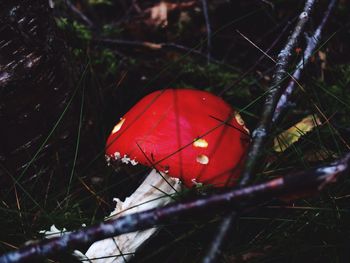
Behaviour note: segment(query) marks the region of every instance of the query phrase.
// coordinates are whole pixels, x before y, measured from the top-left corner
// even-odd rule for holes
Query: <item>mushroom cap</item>
[[[119,160],[125,163],[135,164],[140,163],[166,173],[170,176],[178,178],[189,188],[198,183],[209,184],[219,187],[235,185],[240,174],[248,145],[250,140],[248,131],[239,115],[222,99],[208,92],[189,89],[164,89],[150,94],[143,98],[124,115],[113,129],[107,141],[106,150],[106,160]]]

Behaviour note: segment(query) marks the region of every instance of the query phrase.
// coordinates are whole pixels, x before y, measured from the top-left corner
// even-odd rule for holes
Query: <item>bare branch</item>
[[[211,28],[208,11],[208,5],[207,0],[201,0],[202,4],[204,17],[205,19],[207,34],[207,62],[210,63],[211,57]]]
[[[296,199],[319,191],[331,183],[335,182],[339,176],[349,172],[350,152],[345,157],[327,165],[294,174],[291,174],[262,183],[239,189],[227,191],[223,193],[199,198],[193,201],[178,203],[137,213],[126,215],[117,219],[103,222],[99,224],[58,237],[28,245],[18,250],[5,254],[0,257],[0,263],[10,263],[31,262],[54,255],[67,250],[78,248],[84,245],[88,245],[96,241],[122,234],[150,228],[156,225],[178,223],[187,217],[195,215],[199,216],[203,213],[208,214],[208,210],[212,214],[230,211],[234,208],[237,212],[244,212],[244,210],[275,198],[285,198]]]
[[[290,97],[295,89],[295,84],[300,78],[302,72],[305,67],[308,63],[318,44],[321,38],[321,34],[324,27],[328,19],[331,12],[335,6],[336,0],[331,0],[320,24],[314,32],[312,36],[306,37],[307,43],[303,56],[297,65],[296,69],[293,74],[293,78],[290,81],[287,87],[282,95],[279,100],[274,113],[272,121],[275,122],[279,119],[280,115],[288,108]]]
[[[253,139],[247,155],[247,159],[244,170],[241,176],[239,186],[246,186],[251,179],[252,174],[255,172],[257,163],[262,153],[261,149],[262,149],[270,132],[273,113],[282,91],[282,82],[286,75],[286,69],[288,66],[292,51],[298,40],[309,17],[315,1],[313,0],[308,0],[305,4],[303,11],[300,15],[297,23],[285,46],[278,55],[278,59],[276,63],[276,70],[272,84],[272,86],[269,90],[266,97],[261,120],[257,127],[252,134]],[[237,213],[233,212],[226,216],[219,226],[218,234],[212,242],[211,247],[205,257],[203,263],[215,262],[217,258],[218,252],[222,246],[229,230],[234,222],[236,221]]]
[[[256,165],[261,155],[261,150],[270,132],[273,113],[282,91],[282,82],[287,75],[286,70],[288,66],[292,51],[294,48],[299,38],[308,19],[315,2],[314,0],[308,0],[305,4],[303,12],[300,14],[299,19],[294,29],[285,46],[278,55],[276,71],[273,79],[272,86],[267,93],[260,122],[252,134],[253,139],[248,153],[244,171],[241,177],[241,185],[245,185],[250,179],[256,168]]]
[[[91,28],[95,27],[94,23],[84,14],[73,4],[72,4],[70,0],[65,0],[65,2],[68,8],[80,18],[87,26]]]

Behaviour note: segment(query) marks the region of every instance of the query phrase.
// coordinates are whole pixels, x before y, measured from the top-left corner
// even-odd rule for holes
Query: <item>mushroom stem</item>
[[[181,184],[179,179],[170,177],[166,174],[153,169],[143,182],[132,195],[126,198],[124,202],[121,201],[117,198],[113,199],[117,202],[116,207],[106,219],[106,220],[113,219],[129,214],[139,212],[157,207],[164,206],[173,200],[172,195],[181,189]],[[91,263],[125,263],[131,258],[139,247],[152,235],[158,230],[156,228],[155,228],[134,232],[103,240],[93,243],[88,250],[85,255]]]

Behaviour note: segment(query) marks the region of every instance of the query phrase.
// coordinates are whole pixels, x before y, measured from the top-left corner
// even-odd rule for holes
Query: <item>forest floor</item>
[[[49,229],[51,225],[72,230],[101,221],[114,208],[113,197],[126,198],[142,179],[136,170],[126,167],[115,171],[105,163],[104,152],[106,139],[116,123],[140,99],[153,91],[168,88],[190,88],[208,91],[221,97],[240,113],[248,128],[253,131],[259,121],[267,90],[271,87],[276,65],[264,52],[275,59],[285,44],[305,3],[305,0],[255,1],[208,1],[207,18],[203,8],[203,1],[142,1],[79,0],[75,1],[53,1],[53,13],[60,38],[64,41],[70,63],[74,92],[72,96],[77,114],[73,136],[73,146],[66,160],[55,163],[60,178],[52,179],[48,170],[44,184],[34,177],[34,184],[25,190],[16,186],[10,187],[9,198],[2,200],[0,218],[0,252],[4,253],[20,246],[27,241],[43,238],[39,231]],[[266,144],[252,182],[260,182],[327,163],[343,156],[350,148],[350,3],[346,0],[338,1],[323,30],[321,39],[302,75],[288,108],[278,124],[274,126]],[[230,233],[220,262],[344,262],[349,261],[350,212],[349,208],[350,186],[349,176],[310,198],[290,202],[272,201],[257,209],[241,216]],[[173,225],[167,225],[138,252],[132,262],[198,262],[205,255],[222,216],[218,214]],[[324,16],[329,1],[317,1],[301,38],[293,52],[288,70],[292,73],[304,54],[307,35],[314,31]],[[202,194],[204,190],[191,192],[191,196]],[[62,262],[74,261],[67,256]]]

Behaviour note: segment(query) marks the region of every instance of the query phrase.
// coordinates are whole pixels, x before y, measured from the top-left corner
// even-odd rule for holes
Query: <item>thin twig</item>
[[[100,44],[126,46],[131,46],[150,49],[153,50],[160,50],[166,48],[173,49],[178,51],[185,52],[189,54],[192,53],[200,57],[204,58],[208,58],[207,54],[205,54],[194,48],[187,47],[179,44],[170,42],[168,43],[158,43],[146,41],[142,41],[124,40],[120,39],[100,38],[96,38],[91,41]],[[210,62],[215,64],[222,65],[229,67],[231,66],[227,65],[227,64],[210,57]]]
[[[289,104],[290,98],[295,89],[296,80],[299,80],[302,72],[305,67],[308,63],[316,48],[321,38],[321,34],[324,27],[328,19],[331,12],[336,4],[337,0],[331,0],[321,22],[317,29],[314,32],[312,36],[306,36],[307,44],[303,56],[297,65],[296,69],[293,74],[293,76],[284,92],[280,98],[277,104],[273,117],[272,121],[275,123],[279,118],[284,111],[288,108]]]
[[[140,14],[142,13],[142,10],[139,5],[137,1],[138,0],[132,0],[132,6],[136,11],[139,15]]]
[[[256,169],[257,163],[261,155],[261,151],[265,142],[270,132],[273,113],[282,89],[281,83],[286,75],[286,69],[288,66],[291,55],[291,52],[296,44],[301,34],[310,14],[315,0],[308,0],[305,4],[303,12],[300,15],[297,23],[285,46],[278,55],[278,59],[276,63],[277,66],[272,86],[268,92],[263,109],[261,120],[257,127],[252,134],[252,142],[248,151],[246,164],[239,183],[240,187],[247,185]],[[204,258],[203,263],[212,263],[216,261],[218,253],[216,250],[220,250],[227,236],[229,231],[232,227],[233,222],[235,222],[238,215],[236,212],[232,212],[224,218],[219,227],[218,234],[212,242],[211,247]],[[269,57],[265,52],[264,54]]]
[[[202,3],[203,13],[205,20],[207,35],[207,63],[210,63],[211,59],[211,28],[208,11],[208,5],[207,0],[201,0]]]
[[[79,16],[81,20],[85,22],[87,26],[91,28],[95,27],[95,24],[84,14],[73,4],[72,4],[70,0],[65,0],[65,2],[68,8],[74,13]]]
[[[275,8],[274,2],[273,4],[271,1],[264,0],[262,0],[260,1],[270,6],[272,10],[273,9]]]
[[[248,152],[247,159],[243,173],[241,176],[241,185],[245,185],[250,179],[255,170],[261,155],[261,150],[270,133],[273,113],[282,91],[282,83],[287,74],[286,73],[286,69],[288,66],[292,51],[294,48],[300,36],[312,10],[315,0],[308,0],[305,4],[303,12],[300,14],[299,19],[294,29],[285,46],[281,51],[278,56],[276,67],[275,75],[273,79],[272,86],[267,93],[260,122],[252,134],[252,142]]]
[[[287,22],[287,24],[282,30],[280,33],[275,39],[268,49],[266,49],[263,53],[250,68],[243,73],[238,79],[228,86],[221,90],[218,96],[222,96],[226,92],[233,87],[237,86],[243,79],[255,69],[266,56],[265,54],[268,54],[275,46],[279,41],[291,24],[290,22]],[[237,31],[237,32],[242,35],[237,29]]]
[[[279,177],[264,183],[256,184],[248,187],[227,191],[223,193],[200,198],[190,201],[168,205],[164,207],[152,209],[137,213],[126,215],[113,220],[105,221],[96,225],[63,235],[63,236],[41,241],[24,247],[18,250],[0,256],[0,263],[9,263],[32,262],[69,250],[71,250],[88,245],[96,241],[127,233],[150,228],[162,224],[172,224],[180,222],[185,218],[189,217],[193,218],[193,215],[201,216],[202,213],[208,214],[208,210],[211,214],[225,212],[235,210],[241,212],[276,198],[284,198],[288,197],[293,200],[319,191],[337,180],[339,176],[349,172],[350,158],[350,153],[347,153],[343,158],[329,164],[294,174],[290,174],[283,177]]]
[[[217,262],[219,258],[223,248],[223,245],[224,241],[228,239],[228,233],[229,235],[231,229],[237,220],[238,218],[238,213],[236,212],[232,212],[228,214],[230,215],[225,216],[223,220],[219,223],[218,229],[214,238],[210,244],[210,246],[202,261],[202,263],[212,263]]]

